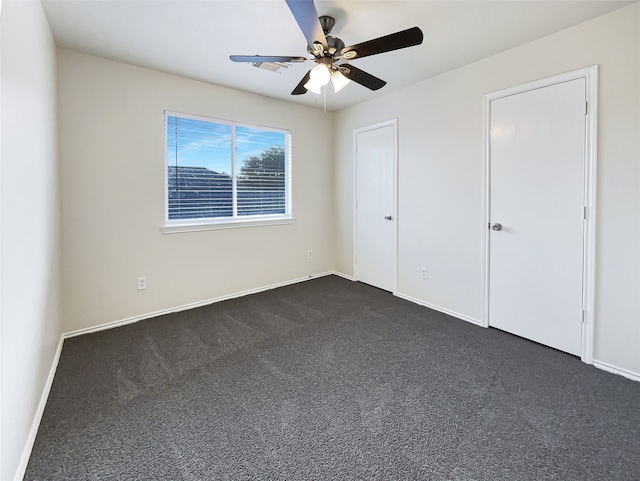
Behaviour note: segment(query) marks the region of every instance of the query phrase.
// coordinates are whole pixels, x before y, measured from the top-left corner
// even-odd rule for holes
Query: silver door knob
[[[386,220],[390,220],[388,221],[392,220],[392,216],[388,215],[383,218]]]
[[[499,223],[494,223],[491,227],[492,230],[497,231],[501,231],[502,229],[502,225]]]

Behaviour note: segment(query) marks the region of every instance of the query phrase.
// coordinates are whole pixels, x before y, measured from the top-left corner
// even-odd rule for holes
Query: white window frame
[[[287,224],[291,224],[294,220],[292,211],[291,166],[291,134],[290,130],[225,120],[208,117],[165,110],[163,126],[164,130],[164,160],[163,164],[164,174],[164,224],[160,229],[165,234],[173,233],[232,228]],[[230,217],[169,220],[169,188],[168,167],[169,153],[167,149],[168,143],[167,118],[172,116],[232,126],[232,178],[234,202],[234,215]],[[285,140],[285,212],[281,214],[257,215],[238,216],[235,207],[237,165],[236,167],[235,135],[236,127],[244,127],[257,130],[276,132],[284,134]]]

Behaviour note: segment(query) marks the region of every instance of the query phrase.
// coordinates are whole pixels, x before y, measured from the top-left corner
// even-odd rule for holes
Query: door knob
[[[386,220],[390,220],[388,221],[392,220],[392,216],[388,215],[383,218]]]
[[[497,231],[501,231],[502,229],[502,225],[499,223],[494,223],[491,227],[492,230]]]

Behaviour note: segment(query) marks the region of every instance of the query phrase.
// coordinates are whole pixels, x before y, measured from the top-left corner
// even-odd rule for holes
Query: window
[[[290,184],[290,135],[289,131],[240,124],[165,111],[166,143],[166,227],[200,226],[204,229],[208,226],[251,225],[291,220]]]

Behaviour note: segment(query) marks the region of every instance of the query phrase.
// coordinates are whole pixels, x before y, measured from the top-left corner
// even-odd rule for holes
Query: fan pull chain
[[[325,86],[322,88],[323,92],[323,96],[324,112],[326,115],[326,91],[327,87]]]

